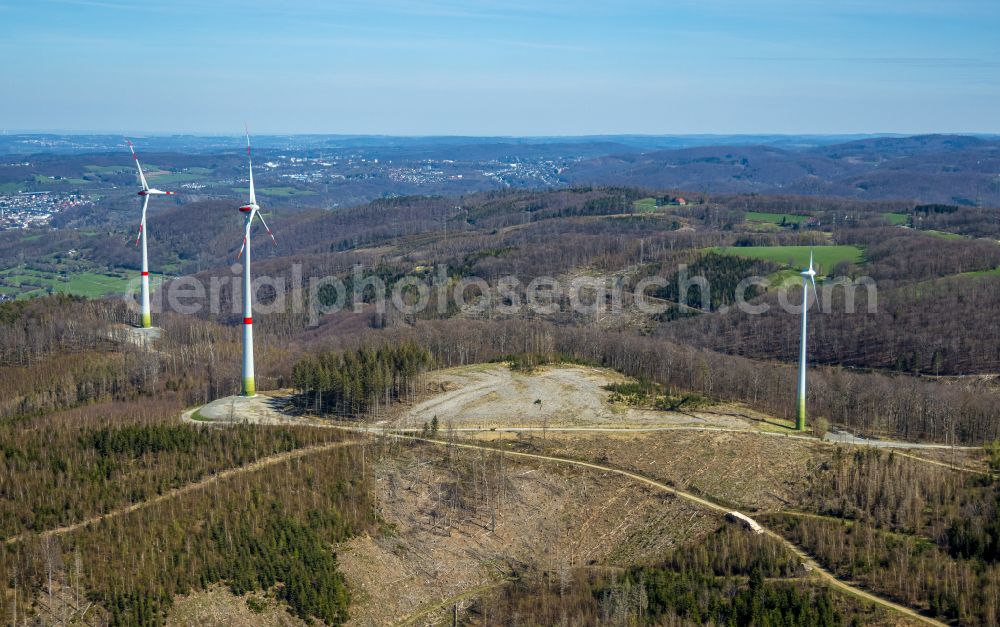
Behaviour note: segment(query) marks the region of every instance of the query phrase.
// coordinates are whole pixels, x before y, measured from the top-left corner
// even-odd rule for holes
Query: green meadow
[[[746,221],[751,222],[757,222],[777,224],[799,224],[809,220],[812,216],[781,213],[774,213],[750,211],[745,214]]]
[[[111,275],[92,272],[71,275],[66,281],[57,281],[54,286],[54,290],[59,292],[92,298],[96,298],[110,294],[120,294],[124,292],[129,282],[128,278],[122,275]],[[151,274],[151,279],[155,279]]]
[[[87,172],[101,174],[114,174],[132,170],[131,166],[121,166],[115,165],[111,166],[89,165],[85,165],[84,168]]]
[[[829,272],[839,263],[845,261],[857,264],[863,263],[864,257],[864,251],[860,247],[847,245],[827,245],[823,246],[769,246],[747,247],[716,247],[709,250],[715,253],[749,258],[765,260],[795,268],[804,268],[808,265],[811,251],[814,255],[815,263],[823,273]]]
[[[90,298],[98,298],[109,295],[124,294],[131,280],[138,286],[139,273],[126,271],[111,273],[89,270],[65,273],[44,271],[21,266],[0,272],[0,293],[16,295],[18,299],[25,299],[51,292],[68,294]],[[155,284],[163,279],[162,275],[151,274],[151,281]]]
[[[154,173],[147,174],[147,178],[151,186],[158,185],[174,185],[182,183],[195,182],[206,180],[204,175],[187,172],[167,172],[162,170]]]
[[[287,186],[280,186],[278,187],[268,187],[257,189],[258,193],[270,196],[285,196],[308,195],[313,194],[314,192],[299,189]]]
[[[286,197],[306,195],[313,195],[315,192],[304,190],[289,186],[280,186],[276,187],[270,187],[256,188],[256,193],[259,194],[274,197]],[[233,187],[232,190],[238,193],[245,194],[249,191],[247,187]]]
[[[994,276],[1000,276],[1000,267],[988,270],[974,271],[963,273],[957,276],[966,277]]]
[[[938,237],[948,239],[964,239],[965,236],[958,234],[954,233],[935,230],[927,229],[929,230],[922,230],[919,232]]]
[[[634,211],[641,213],[646,212],[655,212],[657,209],[656,198],[644,198],[639,200],[634,201],[633,205]]]

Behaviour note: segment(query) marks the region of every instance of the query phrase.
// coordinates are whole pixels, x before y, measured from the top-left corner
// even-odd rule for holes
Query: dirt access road
[[[724,430],[762,432],[758,421],[730,414],[658,412],[620,406],[608,402],[609,393],[602,388],[606,383],[625,379],[608,371],[573,366],[546,368],[532,375],[517,374],[500,365],[486,365],[440,371],[432,375],[432,381],[442,392],[406,410],[393,419],[375,427],[339,424],[314,419],[294,418],[282,412],[282,396],[259,396],[253,399],[221,399],[187,414],[185,418],[206,422],[256,422],[268,424],[307,424],[369,434],[377,430],[394,439],[411,440],[468,450],[495,451],[496,447],[468,442],[450,442],[440,439],[419,437],[412,432],[437,416],[440,424],[468,430],[527,428],[618,430],[662,428],[708,428]],[[537,453],[504,451],[512,457],[615,474],[649,488],[671,494],[709,512],[722,516],[733,510],[704,497],[668,485],[644,475],[603,464]],[[797,546],[770,529],[764,528],[764,532],[791,550],[814,575],[840,590],[893,611],[910,620],[936,625],[944,624],[839,579],[823,568]]]

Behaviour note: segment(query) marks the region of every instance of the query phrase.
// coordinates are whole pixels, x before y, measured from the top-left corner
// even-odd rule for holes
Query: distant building
[[[676,202],[677,204],[683,206],[687,204],[687,203],[686,199],[682,197],[677,197]]]

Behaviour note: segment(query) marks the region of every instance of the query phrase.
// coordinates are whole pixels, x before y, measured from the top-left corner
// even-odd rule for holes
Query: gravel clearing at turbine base
[[[429,386],[444,391],[416,404],[391,424],[398,427],[418,428],[437,417],[440,425],[452,425],[457,428],[527,427],[534,428],[563,427],[647,427],[714,424],[718,426],[746,426],[745,421],[717,416],[708,418],[695,411],[688,413],[648,410],[610,401],[611,394],[603,386],[628,381],[626,377],[607,369],[568,365],[542,367],[531,373],[514,372],[504,365],[486,364],[437,371],[429,374]]]

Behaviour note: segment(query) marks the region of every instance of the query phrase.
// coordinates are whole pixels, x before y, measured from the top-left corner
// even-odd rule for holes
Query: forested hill
[[[579,357],[618,364],[620,347],[644,337],[684,363],[692,363],[688,351],[708,351],[701,362],[716,373],[707,378],[667,378],[662,383],[743,402],[748,396],[761,410],[782,415],[790,411],[788,379],[798,354],[798,315],[780,302],[801,300],[796,273],[815,251],[824,301],[810,319],[810,361],[819,365],[812,393],[832,419],[872,431],[933,439],[951,438],[948,423],[901,414],[918,399],[923,412],[949,412],[963,441],[979,442],[999,436],[989,401],[996,392],[990,378],[1000,371],[1000,332],[988,319],[999,303],[1000,221],[996,212],[955,205],[856,201],[795,196],[695,194],[628,188],[583,187],[553,191],[503,191],[454,198],[414,197],[387,199],[339,211],[306,210],[268,215],[279,245],[261,242],[255,251],[255,273],[287,282],[330,276],[345,285],[345,311],[310,316],[310,308],[330,305],[335,293],[327,289],[310,296],[305,311],[258,312],[260,351],[275,350],[259,368],[263,383],[288,384],[299,353],[321,347],[353,347],[353,337],[412,329],[425,347],[428,334],[462,329],[476,320],[490,324],[527,324],[549,339],[542,352],[581,352],[580,340],[572,336],[586,329],[618,334],[605,351]],[[62,301],[28,307],[9,305],[0,328],[9,367],[37,364],[56,377],[60,358],[72,362],[56,396],[42,389],[52,377],[19,382],[6,397],[4,413],[72,405],[89,387],[111,400],[163,383],[146,364],[134,377],[125,373],[136,365],[109,357],[107,323],[129,319],[121,308],[102,313],[82,304]],[[169,259],[179,274],[220,281],[215,309],[208,303],[193,316],[170,316],[166,338],[178,351],[171,369],[203,359],[198,337],[213,337],[212,366],[200,384],[193,370],[172,380],[171,386],[192,386],[190,400],[211,398],[229,387],[232,365],[219,357],[237,352],[232,285],[239,216],[219,200],[164,208],[150,217],[151,259]],[[458,307],[451,290],[460,279],[485,281],[495,299],[501,277],[513,278],[523,287],[546,275],[568,285],[580,277],[600,278],[628,295],[645,280],[661,282],[650,294],[668,304],[663,312],[643,313],[625,296],[620,311],[574,312],[566,296],[553,313],[491,306],[469,309]],[[117,235],[86,235],[63,228],[27,247],[10,236],[0,237],[0,256],[16,266],[19,256],[34,253],[31,267],[50,267],[62,248],[77,247],[73,263],[134,264],[134,248],[123,246]],[[417,282],[446,303],[412,314],[375,312],[369,287],[354,312],[354,267],[383,281],[386,300],[397,286]],[[741,282],[754,275],[768,280],[741,295],[767,312],[751,315],[734,306]],[[713,293],[687,290],[688,310],[677,307],[683,276],[704,276]],[[98,353],[110,370],[86,370],[65,353]],[[847,294],[834,280],[873,286],[853,290],[854,313],[847,311]],[[849,404],[835,392],[845,385],[858,393]],[[646,365],[625,368],[634,376],[653,376]],[[480,354],[490,360],[512,351],[498,347]],[[782,297],[778,287],[791,277],[790,291]],[[874,404],[866,389],[884,391]],[[436,360],[455,346],[432,351]],[[475,303],[478,287],[464,296]],[[767,363],[755,370],[748,358]]]
[[[1000,205],[1000,141],[966,136],[916,136],[918,137],[869,139],[799,150],[770,146],[709,146],[599,157],[584,160],[569,167],[563,176],[570,183],[593,183],[737,192],[800,194],[868,199],[910,199],[919,201],[971,205]]]
[[[262,287],[253,316],[257,401],[288,417],[288,425],[242,424],[244,408],[228,402],[232,424],[213,424],[204,406],[239,392],[242,314],[233,302],[240,215],[223,199],[164,206],[149,217],[151,261],[173,268],[155,297],[185,284],[184,311],[154,311],[155,344],[138,339],[136,313],[119,300],[48,295],[0,304],[0,528],[0,571],[13,574],[0,598],[0,617],[76,615],[115,625],[159,624],[212,598],[254,614],[247,624],[267,624],[260,613],[280,607],[305,620],[338,624],[386,601],[371,564],[418,573],[406,585],[429,590],[419,606],[441,606],[441,577],[464,550],[439,549],[464,540],[492,578],[501,564],[512,584],[476,593],[479,610],[570,621],[605,615],[615,598],[635,598],[647,625],[675,620],[846,624],[858,610],[805,572],[798,556],[728,521],[715,508],[739,508],[804,549],[835,576],[942,620],[991,625],[998,569],[997,484],[987,469],[1000,467],[1000,331],[989,317],[1000,307],[1000,221],[996,212],[963,205],[582,186],[551,191],[506,190],[465,195],[388,198],[346,209],[268,210],[278,246],[256,231],[253,276],[307,284],[280,307]],[[135,275],[134,233],[59,228],[27,240],[22,232],[0,235],[0,253],[10,282],[87,267]],[[830,426],[863,436],[950,445],[905,453],[845,449],[807,437],[769,437],[793,424],[800,313],[781,304],[802,302],[800,271],[814,254],[822,303],[810,311],[807,407],[813,436]],[[437,446],[472,433],[451,424],[467,405],[448,406],[433,395],[464,396],[471,388],[498,405],[510,425],[538,419],[538,427],[513,436],[469,418],[496,451]],[[559,403],[575,394],[591,399],[618,424],[637,410],[644,416],[636,432],[621,436],[580,429],[579,412]],[[309,426],[316,420],[386,425],[421,406],[410,432],[439,442],[412,443]],[[621,565],[609,571],[560,565],[589,533],[594,546],[626,540]],[[576,294],[556,293],[544,308],[528,308],[527,286],[542,277],[591,285]],[[511,538],[522,538],[518,555],[541,560],[542,576],[484,550],[492,545],[509,555]],[[698,501],[648,493],[627,477],[648,477],[670,492],[687,489]],[[312,277],[341,281],[344,309],[325,312],[338,290],[307,288]],[[639,410],[626,390],[652,390],[656,401]],[[671,531],[650,560],[634,548]],[[586,497],[579,510],[551,509],[552,500]],[[522,386],[548,375],[559,385],[552,393]],[[488,510],[509,490],[523,506]],[[649,514],[645,532],[618,525]],[[607,469],[577,476],[581,459]],[[703,415],[739,428],[721,434]],[[192,278],[206,286],[203,301],[190,293]],[[430,307],[409,311],[424,287]],[[548,419],[565,420],[572,430],[556,434]],[[660,421],[699,428],[648,429]],[[489,378],[518,399],[493,394]],[[404,306],[377,307],[396,293]],[[739,297],[764,312],[741,311]],[[571,371],[586,387],[567,386]],[[638,292],[658,309],[642,309]],[[684,277],[705,279],[686,290]],[[420,561],[436,553],[447,562]]]

